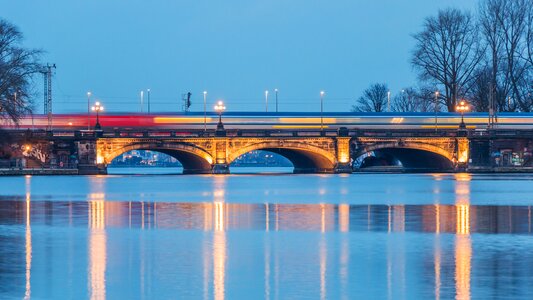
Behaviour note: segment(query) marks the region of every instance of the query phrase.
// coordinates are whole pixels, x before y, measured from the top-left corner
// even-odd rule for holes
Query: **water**
[[[305,175],[272,174],[204,175],[126,175],[4,177],[0,179],[0,295],[2,299],[41,298],[148,299],[301,299],[415,299],[438,298],[479,299],[492,298],[533,299],[533,248],[531,207],[533,203],[533,175],[403,174]]]

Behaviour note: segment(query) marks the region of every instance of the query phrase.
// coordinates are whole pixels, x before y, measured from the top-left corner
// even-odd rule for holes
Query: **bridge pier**
[[[230,173],[229,169],[229,165],[225,164],[214,164],[211,171],[212,174],[228,174]]]
[[[334,171],[334,173],[339,174],[343,173],[348,174],[354,173],[352,167],[350,163],[338,163],[335,168]]]

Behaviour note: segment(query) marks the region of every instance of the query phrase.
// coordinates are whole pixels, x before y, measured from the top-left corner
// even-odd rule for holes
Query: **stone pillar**
[[[342,137],[340,136],[336,138],[336,156],[337,162],[335,166],[334,173],[352,173],[351,161],[350,154],[350,143],[351,137]]]
[[[84,139],[76,142],[78,150],[78,173],[81,175],[90,175],[107,174],[107,169],[106,165],[102,162],[98,162],[97,144],[96,139]]]
[[[460,137],[456,139],[456,171],[461,172],[463,172],[467,170],[469,162],[469,142],[468,138],[464,137]]]
[[[212,168],[212,174],[229,174],[229,166],[227,162],[227,138],[223,137],[218,137],[214,139],[214,160]]]

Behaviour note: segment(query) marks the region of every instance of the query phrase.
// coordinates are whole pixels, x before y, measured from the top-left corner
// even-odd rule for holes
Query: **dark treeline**
[[[380,112],[389,110],[401,112],[419,111],[455,111],[456,104],[462,99],[466,99],[472,110],[486,112],[492,109],[497,112],[533,112],[533,6],[530,0],[481,0],[475,14],[452,8],[439,11],[436,16],[431,16],[425,19],[421,31],[413,35],[416,43],[412,52],[411,63],[420,80],[419,86],[405,88],[390,99],[389,90],[386,84],[372,84],[363,94],[352,108],[353,111]]]

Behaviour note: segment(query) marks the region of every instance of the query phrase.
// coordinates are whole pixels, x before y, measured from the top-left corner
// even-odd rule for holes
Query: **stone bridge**
[[[118,131],[74,131],[68,132],[16,131],[1,139],[0,156],[0,169],[63,169],[75,170],[79,174],[107,174],[107,166],[115,157],[132,150],[153,150],[173,156],[182,163],[185,173],[193,174],[218,173],[230,173],[230,164],[242,155],[255,150],[264,150],[280,154],[292,162],[295,173],[349,173],[353,171],[378,171],[389,168],[407,171],[474,171],[486,172],[499,171],[532,171],[531,150],[533,146],[533,131],[489,131],[444,130],[437,132],[430,130],[369,130],[345,129],[338,131],[263,131],[259,132],[235,131],[221,137],[210,131],[190,132],[184,135],[176,132],[146,131],[142,132]]]
[[[106,137],[98,138],[96,142],[97,163],[107,165],[117,156],[131,150],[151,150],[161,152],[174,157],[183,164],[184,173],[229,173],[229,164],[242,155],[255,150],[264,150],[278,153],[291,161],[294,167],[294,173],[340,173],[351,172],[349,151],[350,137],[337,137],[302,137],[298,138],[290,137],[244,137],[172,138],[124,138]]]

